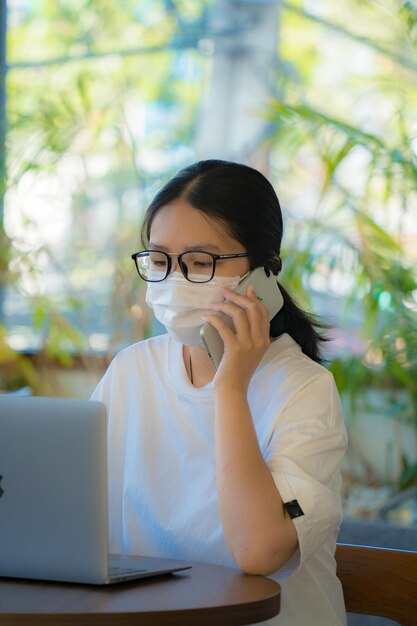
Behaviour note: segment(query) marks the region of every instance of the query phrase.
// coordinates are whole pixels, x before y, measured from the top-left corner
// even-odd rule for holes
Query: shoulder
[[[93,393],[92,399],[99,399],[116,391],[119,394],[128,389],[134,388],[138,386],[138,381],[148,381],[152,377],[151,373],[154,368],[161,370],[161,365],[167,361],[168,342],[168,338],[166,334],[154,337],[133,344],[123,349],[116,354],[95,389]]]
[[[302,352],[300,347],[288,334],[284,334],[274,341],[271,345],[260,365],[258,372],[259,377],[272,377],[278,385],[283,385],[296,391],[300,391],[305,386],[310,384],[316,379],[325,379],[329,381],[333,380],[332,374],[322,365],[314,361]]]
[[[288,335],[283,335],[272,343],[258,370],[253,391],[256,395],[260,393],[264,396],[264,403],[272,405],[283,420],[285,415],[292,424],[304,419],[309,420],[314,416],[327,427],[342,420],[342,410],[339,395],[332,375],[330,371],[304,354],[298,344]]]
[[[160,368],[162,363],[166,362],[167,358],[167,350],[168,338],[166,334],[140,341],[124,348],[114,356],[109,366],[101,379],[101,384],[118,384],[126,386],[130,379],[137,381],[140,374],[145,374],[155,367]]]

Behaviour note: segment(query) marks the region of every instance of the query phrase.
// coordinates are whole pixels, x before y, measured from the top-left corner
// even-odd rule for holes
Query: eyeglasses
[[[144,250],[131,255],[140,277],[147,282],[160,282],[167,278],[172,268],[172,256],[177,256],[179,266],[184,277],[189,281],[195,283],[205,283],[211,281],[215,273],[217,259],[230,259],[243,257],[247,257],[249,253],[226,254],[220,255],[198,250],[185,252],[180,254],[163,252],[158,250]]]

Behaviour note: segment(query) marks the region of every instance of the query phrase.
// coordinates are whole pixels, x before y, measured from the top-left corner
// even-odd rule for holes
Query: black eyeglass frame
[[[209,282],[212,280],[215,274],[216,264],[217,260],[222,259],[226,259],[248,257],[248,253],[244,253],[224,254],[220,255],[202,250],[189,250],[182,253],[177,256],[179,266],[183,275],[189,282],[201,284]],[[143,250],[132,254],[131,257],[135,264],[136,269],[141,279],[147,282],[161,282],[169,276],[172,268],[172,256],[176,256],[176,253],[168,253],[160,250],[151,249],[147,250]],[[213,259],[212,273],[210,277],[203,281],[193,281],[188,278],[186,265],[182,262],[182,258],[184,255],[191,253],[203,253],[209,255]],[[165,256],[167,260],[167,270],[164,278],[156,280],[149,280],[143,277],[139,270],[137,259],[139,257],[147,255],[152,252],[156,252]]]

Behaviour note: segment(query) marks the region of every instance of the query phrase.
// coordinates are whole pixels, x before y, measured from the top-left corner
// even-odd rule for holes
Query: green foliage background
[[[31,314],[31,333],[39,338],[39,349],[62,364],[71,365],[74,355],[93,350],[87,322],[91,310],[97,309],[100,323],[110,334],[107,348],[110,352],[151,332],[141,290],[129,257],[139,244],[139,225],[147,202],[163,181],[195,157],[195,138],[211,61],[202,42],[209,40],[208,19],[213,3],[153,0],[110,2],[103,0],[40,0],[27,3],[23,12],[10,20],[7,38],[7,75],[6,216],[21,210],[25,236],[20,238],[9,226],[10,239],[2,238],[1,286],[18,292]],[[389,416],[417,423],[417,252],[407,245],[409,217],[417,214],[417,6],[413,0],[323,0],[315,4],[297,0],[281,3],[276,67],[271,68],[274,95],[261,114],[270,128],[262,146],[269,156],[269,173],[283,204],[286,222],[283,281],[305,307],[312,307],[316,290],[338,302],[339,325],[352,333],[351,344],[330,365],[355,414],[355,401],[368,386],[392,390],[392,401],[386,403]],[[38,230],[30,203],[39,184],[59,186],[71,206],[69,242],[60,249]],[[0,387],[11,389],[29,383],[36,392],[42,392],[42,382],[29,360],[11,347],[10,332],[2,328],[0,338]],[[405,458],[402,487],[417,479],[417,462]],[[406,390],[410,401],[404,411],[398,398],[398,388]],[[55,285],[46,287],[45,275],[53,272]],[[360,327],[353,327],[353,317],[360,318]]]

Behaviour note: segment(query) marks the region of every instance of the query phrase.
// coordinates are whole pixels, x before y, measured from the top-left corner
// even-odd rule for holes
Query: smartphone
[[[268,309],[270,321],[279,311],[283,305],[283,298],[277,282],[276,276],[272,274],[268,275],[263,267],[259,267],[248,274],[235,291],[240,294],[245,295],[249,285],[252,284],[258,297]],[[213,365],[217,369],[220,363],[224,350],[223,342],[218,332],[210,323],[205,323],[200,331],[200,336],[204,346]],[[234,327],[231,317],[221,313],[217,313],[228,325],[234,331]]]

